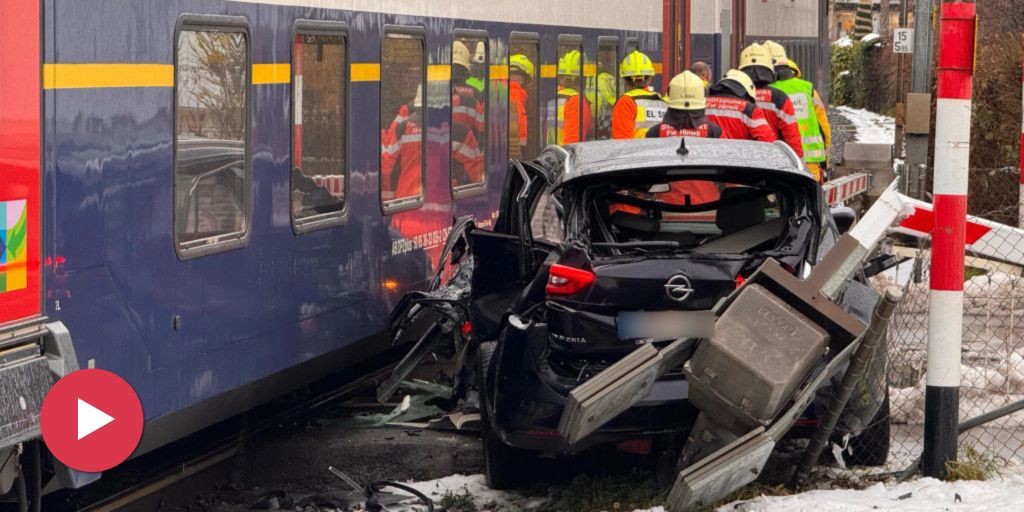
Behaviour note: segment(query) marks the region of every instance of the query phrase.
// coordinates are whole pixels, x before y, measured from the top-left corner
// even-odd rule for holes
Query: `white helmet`
[[[667,104],[670,109],[683,110],[698,110],[706,108],[705,87],[703,80],[695,74],[689,71],[684,71],[673,78],[669,84],[668,93]]]

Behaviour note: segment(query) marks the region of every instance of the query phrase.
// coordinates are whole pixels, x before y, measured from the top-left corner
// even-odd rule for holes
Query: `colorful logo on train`
[[[24,289],[27,287],[27,209],[25,200],[0,202],[0,293]]]

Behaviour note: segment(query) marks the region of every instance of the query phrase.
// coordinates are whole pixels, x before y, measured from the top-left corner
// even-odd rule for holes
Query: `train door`
[[[0,327],[27,318],[38,317],[41,312],[41,275],[40,118],[41,108],[40,3],[35,1],[0,1]]]

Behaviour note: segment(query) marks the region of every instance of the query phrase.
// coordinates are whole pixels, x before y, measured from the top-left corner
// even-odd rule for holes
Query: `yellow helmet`
[[[705,87],[701,78],[695,74],[689,71],[685,71],[672,79],[669,85],[668,92],[668,99],[667,104],[670,109],[683,110],[697,110],[706,108]]]
[[[727,72],[724,78],[726,80],[732,80],[740,84],[748,94],[752,100],[756,99],[756,89],[752,80],[745,72],[733,69]]]
[[[794,71],[796,78],[801,78],[802,74],[801,70],[795,62],[795,61],[788,59],[784,63],[786,65]]]
[[[767,40],[761,45],[768,49],[771,56],[773,64],[776,66],[784,64],[788,59],[785,47],[775,41]]]
[[[466,68],[470,68],[471,57],[469,49],[466,44],[460,41],[456,41],[453,43],[452,56],[452,61],[454,65],[460,65]]]
[[[635,77],[652,77],[656,75],[653,63],[649,57],[640,51],[635,51],[627,55],[620,65],[620,77],[624,78]]]
[[[740,69],[744,69],[755,66],[762,66],[770,69],[774,68],[771,54],[767,48],[759,44],[754,43],[743,50],[740,56]]]
[[[515,54],[510,59],[510,68],[514,70],[518,70],[527,76],[532,80],[535,78],[535,66],[524,54]]]
[[[616,103],[618,97],[617,92],[617,79],[609,73],[600,73],[597,77],[597,87],[600,98],[606,103],[612,105]]]
[[[581,76],[581,54],[579,50],[572,50],[559,59],[557,74],[565,76]]]

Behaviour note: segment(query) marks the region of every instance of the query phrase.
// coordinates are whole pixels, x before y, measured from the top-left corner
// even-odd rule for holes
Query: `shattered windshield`
[[[589,227],[591,244],[596,253],[619,253],[623,250],[656,251],[690,251],[698,253],[742,254],[775,248],[788,226],[787,213],[792,210],[787,203],[785,190],[769,183],[743,184],[719,179],[682,177],[640,182],[628,185],[612,184],[592,186],[585,191],[586,217],[585,225]]]

